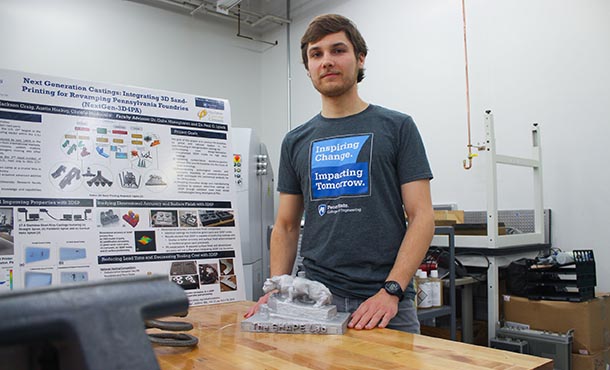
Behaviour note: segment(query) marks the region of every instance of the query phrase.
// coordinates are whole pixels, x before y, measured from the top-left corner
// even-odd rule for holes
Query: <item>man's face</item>
[[[319,40],[309,44],[307,49],[308,61],[308,69],[313,85],[322,95],[330,97],[340,96],[356,86],[357,80],[358,70],[364,66],[365,55],[356,57],[353,46],[343,31],[334,34],[330,34]]]

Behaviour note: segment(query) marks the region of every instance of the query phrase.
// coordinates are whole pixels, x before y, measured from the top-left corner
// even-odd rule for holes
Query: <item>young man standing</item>
[[[333,292],[333,302],[339,311],[353,312],[347,327],[359,329],[386,327],[418,333],[419,323],[413,302],[414,292],[411,280],[426,252],[433,235],[434,225],[429,182],[432,176],[422,141],[413,120],[407,115],[367,103],[359,97],[357,85],[364,77],[364,63],[368,51],[364,39],[351,21],[343,16],[330,14],[316,17],[310,24],[301,41],[303,62],[314,86],[321,96],[323,110],[308,122],[289,132],[283,140],[278,176],[279,208],[271,239],[271,275],[291,274],[295,259],[302,215],[306,213],[301,250],[307,278],[321,282]],[[268,298],[268,293],[245,316],[250,317]],[[408,230],[405,224],[405,212],[408,219]]]

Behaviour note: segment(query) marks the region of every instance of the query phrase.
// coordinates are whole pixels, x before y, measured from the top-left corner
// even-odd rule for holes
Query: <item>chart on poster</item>
[[[0,69],[0,228],[0,291],[145,275],[165,275],[185,289],[192,305],[244,300],[243,271],[233,178],[230,174],[230,106],[228,100],[151,89],[78,80]]]

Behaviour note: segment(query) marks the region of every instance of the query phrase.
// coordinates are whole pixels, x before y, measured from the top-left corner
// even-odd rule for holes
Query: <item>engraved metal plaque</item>
[[[346,312],[337,312],[336,305],[325,305],[321,307],[315,307],[310,303],[306,303],[296,300],[292,302],[288,302],[274,294],[269,299],[268,303],[261,306],[258,312],[251,317],[242,321],[241,326],[242,331],[274,333],[305,334],[344,334],[347,328],[347,324],[350,314]]]

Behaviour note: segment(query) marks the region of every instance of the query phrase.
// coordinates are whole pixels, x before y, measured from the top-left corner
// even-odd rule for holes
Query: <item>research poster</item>
[[[191,306],[245,300],[241,250],[236,211],[235,183],[231,172],[230,109],[228,100],[172,92],[55,77],[0,69],[0,291],[69,284],[88,281],[163,274],[186,290]]]

